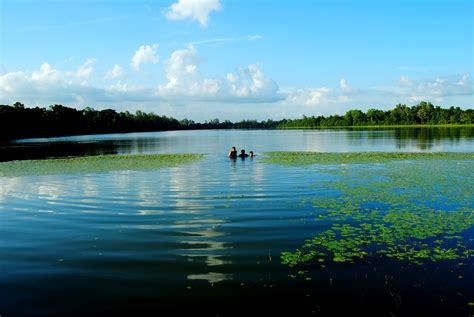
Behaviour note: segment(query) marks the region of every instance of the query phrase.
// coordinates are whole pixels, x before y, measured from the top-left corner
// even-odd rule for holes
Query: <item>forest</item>
[[[266,120],[262,121],[252,120],[245,120],[234,122],[227,120],[212,119],[203,123],[198,123],[188,119],[178,120],[171,117],[157,115],[153,113],[146,113],[139,110],[134,113],[128,111],[118,112],[112,109],[98,110],[88,107],[81,110],[57,104],[51,105],[47,108],[37,107],[27,107],[18,101],[12,105],[0,105],[0,142],[6,142],[21,138],[46,137],[87,134],[164,131],[169,130],[211,129],[260,129],[317,128],[375,126],[420,125],[472,124],[474,120],[474,109],[468,109],[464,110],[458,107],[442,108],[427,102],[421,102],[411,107],[400,103],[390,110],[369,109],[366,113],[360,110],[349,110],[343,115],[317,116],[304,116],[298,119]]]
[[[349,110],[344,115],[318,116],[304,117],[300,119],[287,120],[283,119],[276,125],[280,128],[306,128],[329,127],[346,127],[369,126],[386,126],[409,125],[436,125],[459,124],[472,124],[474,121],[474,109],[469,109],[463,110],[458,107],[442,108],[439,106],[434,106],[429,102],[421,102],[411,107],[403,104],[398,104],[392,109],[386,111],[372,108],[365,112],[358,110]]]

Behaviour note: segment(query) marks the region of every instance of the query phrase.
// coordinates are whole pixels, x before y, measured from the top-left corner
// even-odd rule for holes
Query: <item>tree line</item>
[[[472,124],[474,121],[474,109],[463,110],[458,107],[443,108],[436,106],[428,102],[421,102],[411,107],[403,104],[396,105],[393,109],[385,111],[377,109],[370,109],[366,112],[359,110],[349,110],[343,116],[339,115],[309,117],[303,116],[303,118],[290,120],[282,119],[278,125],[279,128],[291,128],[342,127],[365,126],[398,125],[432,125],[455,124]]]
[[[195,129],[259,129],[292,128],[342,127],[359,126],[395,125],[446,124],[472,124],[474,120],[474,109],[463,110],[458,107],[452,107],[447,109],[435,106],[428,102],[422,102],[411,107],[399,104],[392,109],[386,111],[375,109],[370,109],[366,112],[359,110],[348,110],[345,115],[317,116],[304,116],[300,119],[266,120],[262,121],[252,120],[243,120],[238,122],[222,121],[214,119],[201,123],[197,123],[192,120],[186,119],[179,121],[175,118],[137,111],[133,113],[127,112],[118,112],[112,109],[98,110],[88,107],[81,110],[57,104],[44,108],[39,107],[29,108],[19,102],[12,105],[0,105],[0,141],[8,141],[21,138],[63,136],[68,135],[111,133],[140,132]]]

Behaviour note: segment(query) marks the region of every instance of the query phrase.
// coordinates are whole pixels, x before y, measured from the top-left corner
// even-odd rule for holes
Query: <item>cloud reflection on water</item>
[[[170,173],[169,185],[172,192],[172,203],[174,207],[172,213],[180,215],[179,219],[175,220],[171,227],[179,230],[180,235],[185,237],[178,241],[180,248],[176,250],[179,256],[186,258],[195,263],[202,263],[209,267],[214,267],[213,271],[205,274],[188,274],[187,278],[191,280],[206,280],[211,283],[217,283],[225,280],[232,279],[232,274],[226,274],[214,271],[216,267],[232,264],[230,257],[225,255],[225,251],[232,248],[231,244],[224,240],[226,233],[218,229],[228,221],[221,211],[222,201],[209,199],[215,191],[215,185],[220,182],[219,178],[222,174],[222,170],[216,174],[202,167],[207,162],[202,162],[196,168],[182,172]]]

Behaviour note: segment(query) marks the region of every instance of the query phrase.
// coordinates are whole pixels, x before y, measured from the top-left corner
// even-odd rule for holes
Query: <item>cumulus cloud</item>
[[[347,82],[343,77],[340,81],[340,89],[344,92],[351,92],[352,90],[348,83]]]
[[[154,94],[151,88],[130,87],[120,81],[116,84],[109,87],[102,87],[92,86],[83,82],[83,76],[77,76],[77,72],[65,71],[61,71],[53,68],[49,63],[45,62],[40,66],[39,70],[35,70],[31,72],[10,72],[0,76],[0,103],[11,104],[16,101],[21,101],[27,104],[34,105],[45,105],[53,103],[92,105],[105,102],[113,104],[124,101],[128,102],[133,101],[155,100],[159,99]]]
[[[260,99],[268,101],[273,99],[274,100],[280,99],[278,92],[279,88],[278,85],[264,74],[260,64],[251,64],[244,68],[240,68],[237,72],[227,74],[226,78],[229,89],[228,91],[231,96],[242,97],[250,97],[253,99]]]
[[[10,72],[0,76],[0,102],[9,103],[19,100],[32,105],[54,103],[84,103],[95,104],[105,102],[120,102],[140,100],[145,101],[156,100],[186,103],[191,102],[253,103],[272,103],[286,97],[279,90],[278,85],[264,73],[262,66],[258,63],[239,68],[234,71],[215,78],[203,76],[198,69],[202,61],[194,45],[174,51],[166,62],[164,67],[166,82],[162,84],[149,84],[145,86],[133,86],[128,83],[122,67],[117,64],[104,75],[103,79],[115,83],[95,81],[84,81],[93,75],[93,66],[97,60],[89,59],[75,71],[58,70],[45,62],[38,69],[31,72]],[[141,76],[138,72],[132,76]]]
[[[140,65],[145,63],[149,63],[156,64],[160,61],[159,57],[156,52],[159,46],[160,45],[154,44],[152,45],[144,45],[140,46],[133,56],[130,65],[133,69],[137,71],[140,70]]]
[[[469,84],[469,80],[470,76],[469,74],[464,74],[461,79],[457,82],[457,85],[462,86],[467,86]]]
[[[166,62],[165,71],[168,82],[165,86],[160,86],[160,88],[169,91],[173,92],[177,92],[181,88],[185,87],[187,82],[191,82],[195,80],[197,73],[197,68],[199,61],[196,49],[190,44],[186,49],[182,49],[174,51]]]
[[[18,84],[26,75],[22,72],[8,72],[8,73],[1,75],[0,76],[0,85],[1,97],[3,97],[3,102],[5,102],[5,97],[10,96],[8,95],[14,94],[18,86]]]
[[[10,72],[0,76],[0,92],[3,100],[10,102],[15,99],[28,101],[37,99],[39,101],[46,99],[54,99],[54,94],[61,95],[65,93],[70,86],[75,85],[77,89],[81,89],[78,82],[79,78],[75,72],[63,72],[53,68],[49,63],[46,62],[41,65],[39,70],[35,70],[30,73],[26,72]]]
[[[474,85],[471,83],[469,74],[464,74],[460,79],[459,76],[451,76],[439,77],[432,79],[411,79],[405,76],[400,77],[399,83],[397,85],[381,87],[375,87],[370,93],[378,92],[386,96],[391,96],[395,98],[396,102],[416,102],[426,100],[437,102],[444,102],[447,98],[467,96],[472,96],[474,93]]]
[[[11,104],[18,100],[30,105],[45,105],[56,103],[74,106],[102,106],[132,110],[161,111],[166,108],[167,114],[177,116],[187,116],[198,120],[202,118],[207,119],[208,113],[223,114],[232,114],[233,118],[261,116],[267,115],[274,118],[278,116],[295,117],[303,115],[343,113],[351,108],[369,106],[392,106],[397,103],[405,103],[409,104],[424,100],[443,104],[466,105],[470,106],[474,92],[474,87],[469,73],[426,79],[416,79],[403,76],[397,79],[389,86],[368,88],[362,91],[351,85],[343,78],[332,86],[315,86],[307,88],[288,88],[282,91],[276,82],[268,76],[259,62],[211,77],[201,73],[200,66],[204,62],[195,46],[189,45],[185,48],[174,50],[164,64],[165,81],[140,85],[142,73],[138,72],[125,73],[123,67],[117,64],[107,71],[101,81],[94,72],[95,59],[89,59],[77,68],[61,70],[46,62],[33,71],[23,71],[5,72],[0,75],[0,104]],[[135,59],[137,67],[146,62],[158,61],[149,56],[156,56],[157,46],[142,45],[138,51],[145,52]],[[253,106],[236,106],[245,103]],[[156,52],[147,55],[152,49]]]
[[[362,106],[360,103],[360,91],[352,88],[350,92],[344,92],[340,82],[344,83],[344,81],[340,81],[338,86],[334,87],[314,87],[298,89],[290,89],[285,92],[285,99],[275,104],[275,108],[280,110],[284,117],[291,118],[301,117],[303,115],[316,115],[341,114],[345,113],[348,109]]]
[[[51,65],[46,62],[45,62],[41,65],[40,70],[33,71],[31,75],[31,80],[34,81],[41,82],[39,81],[48,82],[58,82],[62,79],[62,75],[59,71],[52,68]],[[23,72],[17,72],[15,73],[8,73],[7,75],[11,74],[12,76],[17,77],[19,78],[23,76]]]
[[[93,70],[93,65],[98,61],[95,59],[90,58],[86,60],[86,62],[79,67],[76,73],[76,76],[77,78],[88,79],[91,75],[94,69]]]
[[[260,64],[252,64],[244,68],[240,68],[235,72],[227,74],[225,78],[212,79],[201,76],[198,69],[201,60],[196,49],[193,45],[189,45],[187,48],[174,51],[166,63],[165,71],[167,83],[158,87],[158,95],[169,98],[176,98],[191,97],[195,99],[214,101],[230,100],[247,102],[248,101],[260,102],[264,101],[268,102],[280,99],[279,90],[278,85],[264,74]]]
[[[117,64],[115,64],[112,69],[107,72],[104,78],[107,79],[120,79],[124,77],[124,72],[123,67]]]
[[[170,20],[174,21],[179,20],[191,19],[199,22],[201,26],[208,26],[209,16],[212,11],[218,11],[221,9],[221,5],[220,0],[178,0],[178,2],[171,5],[166,13],[166,17]]]
[[[202,96],[210,94],[215,95],[220,88],[219,84],[215,81],[210,79],[205,80],[201,80],[198,70],[198,65],[200,61],[197,51],[193,45],[189,45],[187,48],[174,51],[166,62],[165,67],[165,74],[167,79],[167,83],[158,87],[158,94],[164,96],[170,97],[191,96]]]
[[[313,88],[297,89],[287,94],[285,101],[286,105],[297,105],[309,107],[312,107],[324,104],[327,104],[331,102],[330,96],[329,95],[332,91],[332,89],[325,87],[321,87],[319,88]]]

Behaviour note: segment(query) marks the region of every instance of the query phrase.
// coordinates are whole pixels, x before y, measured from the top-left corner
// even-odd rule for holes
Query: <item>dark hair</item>
[[[244,153],[246,151],[243,149],[241,149],[241,153]]]

